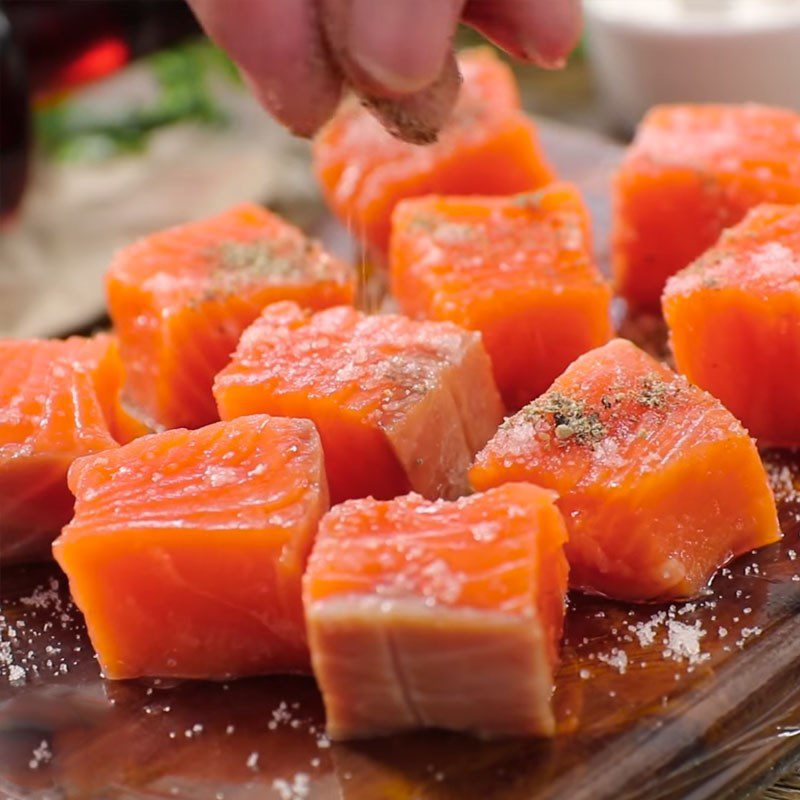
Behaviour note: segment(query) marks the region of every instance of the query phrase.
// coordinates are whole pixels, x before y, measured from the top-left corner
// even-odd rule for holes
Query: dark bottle
[[[200,30],[187,5],[181,0],[0,0],[0,221],[8,219],[17,207],[24,193],[32,142],[30,113],[33,99],[37,96],[101,78],[121,67],[130,60],[165,47]]]
[[[12,37],[9,22],[0,11],[0,223],[6,219],[17,206],[23,194],[27,175],[28,157],[30,138],[30,116],[28,110],[27,83],[22,56]]]

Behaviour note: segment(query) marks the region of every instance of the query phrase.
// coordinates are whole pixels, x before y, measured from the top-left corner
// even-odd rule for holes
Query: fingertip
[[[583,28],[583,17],[579,0],[563,0],[556,4],[549,24],[539,27],[536,32],[525,37],[529,58],[544,68],[559,68],[564,66],[567,58],[580,41]]]
[[[580,0],[469,0],[465,10],[465,21],[511,55],[521,60],[532,62],[544,68],[558,68],[563,66],[568,56],[578,43],[582,32],[582,16]]]
[[[189,0],[210,37],[227,51],[238,66],[245,81],[262,106],[295,134],[306,137],[313,135],[335,111],[342,92],[342,76],[329,54],[321,30],[319,17],[313,0],[281,0],[280,4],[259,0]]]
[[[242,78],[251,93],[266,111],[293,134],[302,138],[312,138],[334,113],[341,97],[341,90],[317,93],[315,102],[299,102],[295,99],[288,103],[283,92],[270,85],[264,83],[242,71]]]
[[[364,104],[391,134],[409,143],[421,145],[435,142],[441,129],[446,123],[457,100],[461,81],[461,77],[455,57],[451,52],[435,82],[421,91],[402,98],[386,98],[367,95],[361,96]]]
[[[323,21],[330,45],[348,80],[356,89],[375,98],[398,98],[420,92],[433,84],[440,76],[447,60],[458,19],[464,0],[395,0],[377,5],[375,0],[322,0]]]

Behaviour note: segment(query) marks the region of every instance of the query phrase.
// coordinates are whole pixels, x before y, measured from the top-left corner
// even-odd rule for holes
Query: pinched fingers
[[[456,101],[460,80],[451,45],[460,17],[514,56],[546,66],[559,66],[577,41],[581,27],[580,0],[188,0],[207,32],[237,63],[262,104],[293,132],[309,137],[333,114],[346,81],[393,134],[412,142],[432,142]]]
[[[310,136],[334,113],[341,95],[342,78],[325,42],[317,6],[312,0],[188,0],[199,20],[211,38],[231,55],[261,103],[284,125],[299,135]]]

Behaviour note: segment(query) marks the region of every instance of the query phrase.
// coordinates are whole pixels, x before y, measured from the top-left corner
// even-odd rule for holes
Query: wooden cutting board
[[[1,570],[0,579],[0,797],[50,799],[192,798],[214,800],[311,798],[323,800],[472,800],[674,798],[740,798],[775,780],[800,754],[800,484],[800,457],[774,451],[764,455],[779,500],[784,542],[745,557],[718,574],[707,594],[689,603],[637,607],[577,596],[572,596],[555,698],[561,733],[553,741],[515,740],[487,743],[463,736],[435,732],[333,746],[325,737],[321,703],[312,679],[300,677],[260,678],[219,684],[168,681],[110,683],[102,681],[79,612],[70,604],[63,576],[51,565]],[[546,124],[543,137],[562,175],[580,183],[594,212],[601,263],[608,229],[608,178],[620,154],[617,147],[581,133]],[[657,349],[664,344],[658,324],[627,321],[625,328]],[[342,232],[329,224],[323,231],[343,247]]]

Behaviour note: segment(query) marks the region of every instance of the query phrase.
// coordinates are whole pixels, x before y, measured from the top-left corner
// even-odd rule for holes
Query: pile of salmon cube
[[[67,575],[106,678],[165,677],[216,679],[281,672],[314,673],[324,698],[329,736],[342,740],[433,726],[490,736],[554,734],[551,700],[569,589],[633,603],[692,598],[731,558],[780,539],[776,506],[756,444],[800,446],[800,115],[760,106],[657,107],[645,118],[617,173],[613,189],[613,286],[595,263],[589,213],[578,189],[557,179],[524,112],[510,70],[486,50],[461,55],[464,84],[453,116],[434,145],[416,146],[393,139],[364,108],[346,104],[314,143],[314,165],[327,201],[384,269],[396,314],[361,311],[358,272],[278,216],[251,203],[147,237],[115,255],[105,280],[114,332],[59,341],[0,341],[0,557],[4,564],[54,557]],[[677,372],[613,332],[611,305],[614,292],[634,311],[664,313]]]

